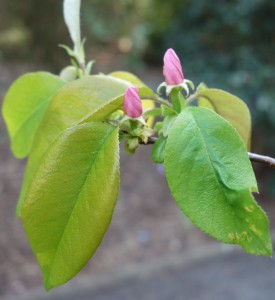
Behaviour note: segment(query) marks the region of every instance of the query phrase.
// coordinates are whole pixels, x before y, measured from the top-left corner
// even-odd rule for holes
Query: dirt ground
[[[150,146],[141,146],[136,156],[130,156],[121,151],[121,192],[112,222],[102,244],[95,255],[78,277],[88,274],[100,274],[130,263],[145,262],[168,254],[177,254],[214,241],[195,228],[180,212],[170,195],[161,167],[153,164],[150,157]],[[25,164],[24,160],[18,160],[13,157],[9,149],[9,142],[5,126],[1,116],[0,121],[0,248],[0,297],[6,294],[19,294],[38,286],[42,285],[40,270],[30,249],[19,219],[16,218],[14,213]],[[19,75],[27,71],[35,70],[37,68],[32,66],[7,65],[0,63],[0,96],[1,102],[8,85]],[[271,227],[275,227],[275,201],[265,200],[263,204],[271,220]]]

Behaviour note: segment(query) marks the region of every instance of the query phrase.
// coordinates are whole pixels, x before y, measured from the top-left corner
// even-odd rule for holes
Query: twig
[[[267,165],[272,168],[275,168],[275,158],[270,157],[262,155],[261,155],[254,153],[248,152],[248,155],[251,162],[255,162],[260,163]],[[149,137],[148,140],[147,144],[154,144],[157,140],[157,138],[155,137]],[[144,145],[146,145],[142,142],[139,143]]]
[[[186,99],[186,104],[188,105],[189,104],[194,100],[198,98],[198,95],[196,94],[194,94],[190,96]]]
[[[271,167],[271,168],[275,168],[275,159],[271,157],[266,156],[253,153],[248,152],[249,157],[252,162],[256,162],[265,164]]]
[[[160,97],[144,96],[142,96],[141,99],[144,100],[152,100],[160,104],[161,104],[168,105],[166,106],[172,107],[172,104],[168,101]]]

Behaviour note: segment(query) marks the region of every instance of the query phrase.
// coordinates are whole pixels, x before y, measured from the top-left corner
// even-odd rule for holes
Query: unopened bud
[[[181,63],[177,55],[174,50],[171,48],[166,51],[163,61],[164,59],[163,73],[167,85],[179,85],[183,83],[184,81],[184,76]]]
[[[139,118],[142,114],[142,103],[140,98],[138,94],[138,88],[134,87],[130,87],[126,90],[124,98],[124,110],[127,116],[134,119]]]
[[[77,71],[76,67],[72,66],[68,66],[61,70],[60,75],[61,79],[67,82],[69,82],[75,80],[77,77]]]

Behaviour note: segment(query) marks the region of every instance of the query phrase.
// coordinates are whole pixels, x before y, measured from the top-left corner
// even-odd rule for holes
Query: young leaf
[[[173,107],[174,110],[179,113],[186,107],[186,103],[184,98],[181,92],[181,90],[174,88],[176,89],[172,89],[170,96],[172,101]]]
[[[249,152],[251,143],[251,119],[250,112],[246,104],[242,100],[235,96],[229,93],[222,90],[214,89],[204,89],[199,92],[198,97],[198,102],[199,106],[211,109],[215,111],[224,118],[231,123],[233,127],[235,127],[243,140]]]
[[[161,104],[161,108],[162,116],[173,116],[177,115],[177,113],[174,109],[169,107],[170,106],[162,105]]]
[[[199,93],[203,91],[204,90],[208,89],[208,86],[203,82],[202,82],[197,86],[196,91],[196,93]]]
[[[84,60],[84,55],[82,47],[81,37],[80,22],[80,12],[81,0],[64,0],[64,6],[63,8],[64,12],[64,16],[65,22],[67,26],[72,40],[74,44],[74,51],[82,63]]]
[[[29,188],[22,213],[22,220],[28,239],[40,265],[43,275],[45,288],[49,290],[66,282],[78,273],[85,265],[98,248],[110,223],[119,191],[119,157],[118,128],[104,123],[91,123],[76,126],[65,131],[58,137],[45,154]]]
[[[42,157],[50,145],[61,132],[75,125],[87,116],[90,116],[97,112],[109,102],[118,98],[122,99],[123,96],[126,89],[129,85],[126,81],[117,80],[108,76],[101,76],[89,76],[83,78],[66,84],[53,98],[35,137],[33,148],[27,164],[17,208],[17,215],[20,216],[21,210],[29,184],[39,164]]]
[[[250,254],[272,256],[272,246],[269,231],[268,218],[252,197],[251,191],[257,191],[257,183],[244,145],[237,132],[229,123],[212,111],[204,108],[191,108],[182,112],[178,117],[171,130],[166,144],[164,164],[168,182],[172,194],[180,208],[190,219],[199,228],[220,241],[227,243],[238,244]]]
[[[7,126],[11,140],[11,148],[14,155],[19,158],[23,158],[29,154],[35,134],[53,95],[66,83],[57,76],[44,72],[37,72],[35,73],[30,73],[22,76],[14,82],[6,94],[3,105],[3,116]]]

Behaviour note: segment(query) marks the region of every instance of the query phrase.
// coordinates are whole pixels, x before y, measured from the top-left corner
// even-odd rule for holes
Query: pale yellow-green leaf
[[[212,109],[232,124],[232,126],[236,128],[249,152],[251,143],[251,119],[250,112],[246,104],[242,100],[235,96],[229,93],[222,90],[216,89],[204,89],[198,93],[198,105],[201,107]]]

